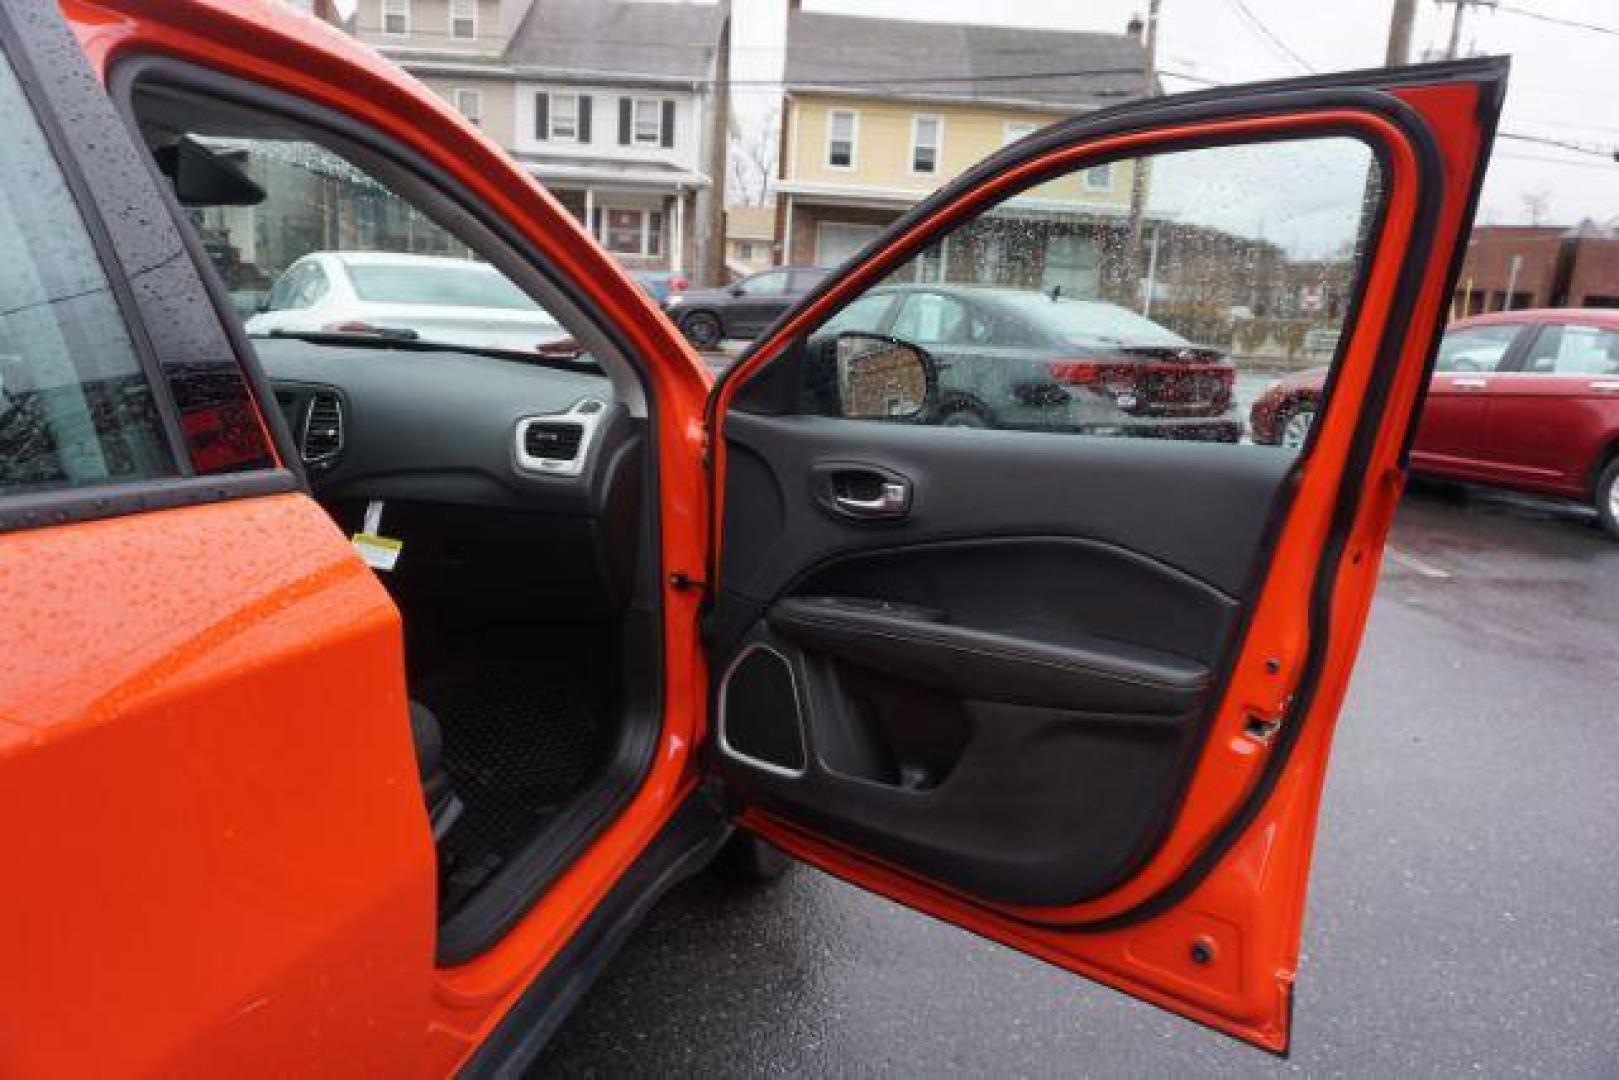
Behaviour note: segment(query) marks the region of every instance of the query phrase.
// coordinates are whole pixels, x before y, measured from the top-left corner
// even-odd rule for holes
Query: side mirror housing
[[[740,297],[747,294],[745,288],[740,284],[733,284],[728,289],[729,295],[733,297]]]
[[[923,416],[933,403],[937,387],[937,367],[931,356],[919,346],[893,338],[864,332],[846,332],[838,335],[831,344],[839,415],[851,419],[871,419],[897,421],[915,420]]]

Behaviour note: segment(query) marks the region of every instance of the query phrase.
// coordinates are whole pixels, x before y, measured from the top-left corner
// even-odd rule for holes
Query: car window
[[[816,287],[826,278],[827,272],[823,270],[801,270],[792,272],[791,285],[792,291],[799,292],[806,292]]]
[[[1619,331],[1580,324],[1554,324],[1539,327],[1523,368],[1527,372],[1566,375],[1619,375]]]
[[[1442,339],[1435,367],[1438,372],[1495,372],[1504,360],[1522,328],[1522,324],[1492,324],[1483,326],[1458,328],[1447,332]]]
[[[783,295],[788,291],[789,273],[784,271],[761,274],[747,279],[742,284],[744,295],[753,296],[770,296]]]
[[[839,415],[838,395],[866,382],[846,365],[869,353],[884,386],[928,387],[928,402],[912,415],[876,408],[860,419],[1098,437],[1279,443],[1265,417],[1250,421],[1269,383],[1334,362],[1361,279],[1366,230],[1383,195],[1377,161],[1365,144],[1342,136],[1184,150],[1107,163],[1103,185],[1093,166],[1043,180],[952,228],[887,276],[805,337],[801,408]],[[893,348],[836,339],[839,332],[869,325],[872,295],[895,296],[888,336],[942,356],[922,378],[902,377]]]
[[[269,292],[264,309],[271,311],[287,310],[304,306],[302,283],[306,280],[308,264],[300,264],[290,268],[277,279]]]
[[[430,263],[374,263],[349,260],[344,265],[357,297],[369,302],[473,307],[500,310],[537,311],[539,305],[492,267],[449,265]]]
[[[157,151],[184,143],[190,153],[208,155],[214,166],[238,172],[246,188],[221,194],[218,206],[185,199],[188,217],[239,311],[250,313],[245,324],[250,335],[298,333],[346,333],[527,354],[570,336],[542,307],[453,234],[365,168],[311,140],[165,131]],[[336,289],[323,263],[338,264],[352,289]],[[376,304],[393,305],[384,315],[377,315]]]
[[[928,292],[907,294],[902,300],[891,333],[896,337],[923,345],[944,345],[964,342],[970,339],[970,316],[966,306],[954,298],[935,293]]]
[[[176,476],[179,470],[129,332],[83,220],[9,64],[0,59],[0,127],[7,150],[0,158],[0,233],[8,237],[8,256],[0,270],[0,495]]]
[[[831,320],[824,325],[821,332],[826,335],[846,332],[876,333],[881,327],[884,319],[895,298],[891,293],[870,293],[846,306]]]

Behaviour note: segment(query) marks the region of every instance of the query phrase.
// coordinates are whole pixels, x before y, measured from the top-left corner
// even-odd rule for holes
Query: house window
[[[404,36],[410,34],[411,22],[411,0],[383,0],[383,30],[384,34]]]
[[[575,94],[560,94],[551,94],[549,135],[552,140],[569,142],[578,141],[578,128],[579,96]]]
[[[939,149],[941,138],[942,120],[934,116],[918,116],[913,118],[912,131],[912,171],[921,174],[935,174],[938,169]]]
[[[663,141],[662,112],[662,102],[654,99],[636,99],[633,104],[633,140],[635,144],[657,146]]]
[[[450,34],[452,38],[464,40],[474,40],[477,36],[477,10],[478,0],[450,0],[449,8]]]
[[[482,94],[481,90],[465,89],[454,89],[453,94],[453,100],[454,106],[459,113],[470,122],[476,125],[481,125],[482,117]]]
[[[1111,162],[1090,168],[1083,172],[1083,186],[1088,190],[1110,190],[1113,183]]]
[[[1030,135],[1037,129],[1037,125],[1031,122],[1006,122],[1003,127],[1003,146],[1012,144]]]
[[[833,110],[829,118],[827,164],[834,168],[853,168],[855,156],[855,144],[857,132],[857,113],[845,110]]]
[[[643,257],[657,257],[663,253],[663,214],[659,211],[634,208],[598,207],[595,211],[595,219],[592,231],[603,245],[613,254]]]

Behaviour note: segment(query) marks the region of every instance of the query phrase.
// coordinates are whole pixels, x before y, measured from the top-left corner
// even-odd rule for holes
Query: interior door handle
[[[910,508],[910,489],[907,482],[893,480],[881,480],[875,496],[864,497],[845,491],[833,491],[833,505],[844,515],[862,518],[891,518],[904,516]]]
[[[914,485],[908,476],[882,465],[855,460],[818,461],[813,467],[811,484],[814,498],[824,511],[841,519],[876,522],[901,520],[910,514],[914,499]]]

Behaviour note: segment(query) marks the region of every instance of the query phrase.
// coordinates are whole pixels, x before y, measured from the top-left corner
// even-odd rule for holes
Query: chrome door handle
[[[1589,388],[1593,390],[1608,392],[1619,392],[1619,380],[1598,380],[1590,383]]]
[[[1452,385],[1457,388],[1476,389],[1483,389],[1488,387],[1488,380],[1483,379],[1465,378],[1456,378],[1452,380]]]
[[[885,480],[881,484],[878,495],[870,498],[861,498],[847,493],[834,493],[833,502],[840,511],[850,516],[868,518],[899,517],[908,512],[910,504],[910,489],[905,483]]]

